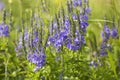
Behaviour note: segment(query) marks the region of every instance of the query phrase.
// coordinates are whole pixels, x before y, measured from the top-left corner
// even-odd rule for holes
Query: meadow
[[[0,0],[0,80],[120,80],[120,9],[119,11],[120,4],[120,0]]]

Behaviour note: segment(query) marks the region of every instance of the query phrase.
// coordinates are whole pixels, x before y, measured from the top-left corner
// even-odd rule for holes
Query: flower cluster
[[[107,50],[110,50],[111,52],[111,46],[110,48],[111,44],[109,42],[110,37],[112,37],[114,40],[115,38],[118,39],[118,36],[119,38],[117,27],[116,29],[114,25],[112,29],[110,29],[105,23],[104,28],[104,29],[102,33],[102,38],[103,40],[102,41],[101,48],[100,52],[101,56],[107,55]]]
[[[52,45],[57,49],[55,50],[60,51],[63,46],[65,46],[71,50],[75,51],[80,49],[86,42],[85,39],[86,29],[88,25],[88,14],[90,13],[90,9],[88,5],[88,1],[84,0],[86,1],[84,1],[85,7],[82,6],[82,0],[75,0],[71,1],[68,1],[67,5],[68,9],[67,11],[71,13],[65,14],[62,10],[62,14],[64,14],[65,15],[63,15],[59,17],[59,14],[57,15],[55,19],[52,23],[50,30],[50,35],[48,40],[48,44],[51,45]]]
[[[92,60],[89,65],[90,66],[95,68],[99,66],[102,66],[103,65],[100,59],[98,57],[97,60]]]
[[[6,20],[7,14],[6,16],[7,13],[5,9],[3,12],[3,17],[2,15],[3,19],[2,23],[0,23],[0,37],[4,37],[2,36],[6,37],[9,37],[9,26],[6,22]],[[1,6],[1,2],[0,4]],[[10,15],[10,17],[11,17],[11,16]]]
[[[95,69],[98,65],[97,62],[93,61],[91,61],[89,65],[92,66],[94,66]]]
[[[44,66],[46,62],[45,58],[46,60],[46,57],[44,47],[42,41],[41,43],[42,39],[42,36],[41,38],[42,33],[39,32],[44,30],[40,28],[43,27],[38,25],[40,24],[37,24],[37,19],[38,19],[38,17],[35,21],[32,22],[36,22],[36,23],[33,24],[36,24],[34,28],[32,27],[33,25],[30,26],[33,28],[27,29],[28,28],[23,29],[23,30],[20,34],[20,36],[16,46],[15,50],[18,56],[22,55],[21,54],[23,55],[24,52],[26,58],[27,55],[28,57],[27,56],[28,61],[29,61],[37,66],[35,67],[34,72],[35,72],[37,71]],[[39,30],[40,29],[42,30]]]
[[[45,58],[46,60],[46,55],[42,52],[44,51],[38,52],[40,51],[34,51],[34,54],[29,54],[28,56],[28,60],[32,63],[36,64],[36,66],[34,70],[34,72],[38,71],[38,69],[42,68],[45,64],[46,63]]]
[[[0,25],[0,37],[4,36],[7,37],[9,36],[9,28],[7,24],[3,23],[1,24]]]
[[[21,31],[20,34],[19,39],[16,45],[15,51],[17,52],[17,56],[22,55],[22,54],[25,49],[26,48],[30,45],[28,43],[29,39],[29,35],[27,30],[26,30],[22,33]],[[26,51],[25,50],[25,52],[26,52]]]
[[[34,14],[31,19],[31,28],[30,30],[26,28],[24,29],[23,27],[23,31],[20,33],[20,37],[18,41],[16,49],[15,49],[18,54],[19,55],[23,54],[24,51],[25,55],[28,55],[27,59],[32,63],[36,65],[34,72],[35,72],[40,68],[41,68],[45,65],[46,61],[45,49],[46,45],[50,46],[54,46],[55,47],[57,51],[61,51],[64,46],[71,50],[75,51],[81,49],[81,48],[85,43],[86,45],[85,37],[86,33],[86,29],[88,25],[88,16],[90,12],[90,9],[88,5],[88,1],[85,0],[84,3],[84,5],[81,4],[83,4],[82,0],[75,0],[77,1],[73,0],[74,1],[68,1],[68,5],[69,9],[67,9],[67,11],[68,13],[70,9],[71,11],[71,12],[67,14],[64,12],[64,8],[63,7],[60,11],[61,13],[55,15],[55,17],[50,24],[49,31],[48,35],[49,35],[45,42],[45,40],[43,38],[43,33],[44,31],[43,26],[45,29],[45,27],[41,21],[41,17],[40,19],[35,13],[35,17]],[[43,40],[45,44],[44,46],[43,44]],[[24,27],[24,24],[23,25]]]

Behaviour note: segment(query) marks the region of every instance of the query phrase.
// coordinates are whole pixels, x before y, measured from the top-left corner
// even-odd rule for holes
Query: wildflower
[[[80,42],[78,38],[75,38],[74,43],[77,47],[78,46],[80,45]]]
[[[78,6],[78,1],[77,0],[73,0],[73,6],[76,7]]]
[[[101,45],[101,49],[105,49],[107,47],[105,43],[103,42]]]
[[[0,25],[0,36],[4,35],[3,34],[3,28],[1,23]]]
[[[23,50],[26,48],[28,48],[30,44],[29,43],[29,36],[31,35],[29,35],[27,30],[26,29],[23,33],[21,32],[20,31],[19,39],[16,46],[15,50],[17,54],[17,55],[21,55]],[[27,50],[28,52],[30,51],[28,50]]]
[[[0,25],[0,34],[1,38],[2,36],[9,37],[9,28],[7,24],[3,23],[1,24]]]
[[[64,23],[65,29],[63,29],[69,33],[70,31],[70,20],[67,18],[66,18]]]
[[[84,21],[81,21],[81,23],[80,27],[84,33],[86,33],[86,29],[88,25],[88,23]]]
[[[73,43],[71,39],[68,39],[67,41],[67,45],[68,49],[75,51],[79,49],[80,49],[81,45],[80,39],[79,41],[76,37],[74,40],[74,41]]]
[[[57,51],[60,50],[61,47],[64,46],[65,46],[71,50],[75,50],[74,51],[79,49],[86,43],[84,34],[86,33],[86,29],[88,25],[88,13],[90,12],[90,8],[87,9],[89,10],[86,10],[83,14],[83,12],[79,14],[74,14],[76,13],[72,12],[71,18],[72,16],[72,20],[69,19],[69,17],[64,16],[64,20],[63,21],[65,21],[60,24],[59,22],[62,22],[57,20],[59,19],[56,20],[58,21],[54,21],[53,24],[50,29],[53,29],[49,31],[53,33],[53,34],[49,36],[47,44],[48,42],[49,46],[51,44],[55,47]],[[82,6],[82,0],[72,0],[72,2],[68,1],[68,6],[70,10],[71,4],[72,4],[73,7],[77,7],[80,6],[78,5]],[[79,21],[79,25],[75,23],[78,21]],[[78,29],[78,31],[76,34],[76,29]],[[85,4],[86,6],[89,4]],[[73,9],[75,8],[71,8]],[[73,24],[73,28],[72,26]],[[72,11],[74,10],[71,10]]]
[[[86,14],[84,15],[83,16],[83,20],[87,21],[88,19],[88,15]]]
[[[37,36],[33,39],[32,43],[34,47],[36,46],[39,40],[39,37]]]
[[[81,36],[81,43],[84,44],[86,43],[85,38],[84,36]]]
[[[75,51],[79,49],[79,47],[69,43],[68,45],[67,43],[67,47],[71,50]]]
[[[59,49],[59,48],[63,46],[66,42],[68,35],[66,31],[61,31],[59,35],[56,39],[54,46],[54,48],[55,46],[58,51]]]
[[[106,56],[108,54],[106,50],[105,52],[105,49],[101,49],[100,54],[102,56]]]
[[[9,35],[9,29],[8,25],[5,25],[4,27],[3,34],[4,36],[8,37]]]
[[[38,70],[44,66],[46,62],[45,59],[46,59],[46,55],[41,51],[39,55],[38,51],[34,51],[34,54],[29,54],[28,56],[28,60],[32,63],[36,65],[36,68],[35,66],[34,72],[38,71]]]
[[[95,69],[98,65],[95,61],[91,61],[90,64],[90,66],[94,66]]]
[[[77,16],[74,12],[72,15],[73,20],[77,20]]]
[[[88,6],[86,9],[85,7],[85,13],[88,14],[92,11],[91,10]]]
[[[58,51],[60,47],[62,47],[63,42],[61,38],[59,39],[57,39],[54,45],[54,46]]]
[[[82,0],[78,0],[78,5],[81,6],[82,6]]]
[[[110,34],[110,30],[106,24],[104,27],[104,32],[102,32],[103,41],[107,41],[110,37],[111,33]]]
[[[49,36],[48,39],[47,45],[48,43],[48,45],[53,44],[54,44],[56,40],[58,37],[58,33],[56,32],[53,36]]]
[[[113,28],[111,32],[111,35],[114,39],[115,37],[118,38],[118,33],[117,29]]]
[[[112,32],[109,27],[105,24],[104,27],[104,29],[102,33],[102,38],[103,40],[101,45],[100,54],[102,56],[104,56],[108,54],[107,50],[112,51],[111,46],[112,45],[108,43],[108,41],[111,35],[114,39],[114,37],[118,36],[117,30],[116,29],[112,29]]]

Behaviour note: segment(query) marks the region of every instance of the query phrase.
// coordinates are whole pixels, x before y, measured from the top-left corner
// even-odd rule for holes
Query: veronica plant
[[[60,75],[63,79],[64,73],[64,58],[65,48],[68,48],[69,50],[74,52],[81,49],[82,48],[85,43],[86,45],[85,36],[87,31],[86,30],[87,26],[88,28],[88,17],[90,10],[86,10],[89,8],[88,3],[84,3],[84,1],[82,4],[82,0],[72,0],[74,1],[68,0],[67,3],[68,4],[67,7],[67,11],[65,14],[63,7],[60,12],[61,12],[63,13],[59,13],[55,15],[55,17],[52,22],[50,26],[50,32],[49,30],[50,34],[48,40],[48,45],[54,47],[58,53],[55,55],[60,55],[61,64],[62,70],[60,74]],[[81,5],[84,4],[83,6]]]
[[[88,1],[85,1],[84,4],[86,6],[82,6],[82,0],[75,0],[71,1],[68,1],[67,5],[68,4],[67,8],[68,6],[68,13],[71,9],[71,12],[68,14],[63,13],[61,14],[66,14],[62,16],[63,21],[59,20],[57,16],[55,20],[57,21],[53,21],[51,29],[53,30],[51,31],[50,31],[52,35],[48,37],[50,38],[49,39],[48,43],[54,45],[54,47],[58,50],[60,50],[60,47],[65,46],[71,50],[75,51],[80,49],[81,48],[84,43],[85,45],[85,39],[86,29],[88,25],[88,15],[90,11],[90,9],[88,5]]]
[[[110,48],[111,44],[109,43],[109,40],[110,38],[115,39],[115,38],[118,39],[119,37],[117,28],[115,27],[115,25],[113,25],[113,28],[111,29],[108,27],[105,22],[104,28],[102,33],[102,44],[101,44],[101,50],[100,51],[101,56],[104,56],[107,55],[107,50],[111,51],[111,47]],[[114,24],[114,23],[113,24]]]
[[[46,57],[45,52],[46,42],[47,40],[46,39],[44,40],[45,42],[44,41],[45,44],[43,44],[43,36],[42,38],[43,32],[41,31],[44,31],[42,27],[45,27],[40,25],[41,24],[43,24],[37,20],[41,18],[36,17],[38,18],[32,17],[31,27],[30,29],[26,28],[24,30],[24,22],[23,25],[23,29],[21,33],[20,34],[19,40],[18,40],[15,51],[16,51],[17,55],[21,55],[22,53],[22,56],[24,52],[25,55],[23,56],[27,57],[27,60],[36,65],[35,69],[34,70],[35,73],[37,71],[44,66],[46,62]]]
[[[4,10],[3,17],[3,21],[4,22],[0,23],[0,37],[6,36],[4,37],[9,37],[9,26],[6,22],[6,10]]]

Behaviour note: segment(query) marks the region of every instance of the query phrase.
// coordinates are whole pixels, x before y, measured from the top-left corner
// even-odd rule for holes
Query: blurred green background
[[[96,0],[90,0],[89,3],[90,1],[90,6],[92,10],[92,11],[91,15],[92,14],[91,18],[94,19],[104,19],[102,18],[106,15],[111,18],[113,15],[114,13],[114,15],[116,14],[120,14],[119,8],[120,6],[120,1],[118,0],[98,0],[100,1]],[[6,7],[8,8],[12,8],[13,15],[16,17],[19,17],[21,12],[22,10],[24,14],[26,10],[27,11],[32,9],[33,10],[40,5],[41,5],[41,1],[43,0],[1,0],[1,2],[4,2]],[[45,0],[46,2],[47,7],[49,10],[52,16],[55,12],[59,11],[58,10],[61,6],[65,6],[67,1],[68,0],[53,0],[55,1],[51,0]]]
[[[90,7],[92,10],[90,17],[90,21],[93,20],[96,22],[104,19],[105,14],[109,20],[113,20],[111,19],[115,16],[117,20],[119,18],[120,12],[119,8],[120,6],[120,1],[118,0],[89,0],[90,4]],[[38,6],[42,5],[42,1],[44,0],[0,0],[0,1],[5,3],[5,7],[8,9],[12,8],[11,9],[14,17],[12,18],[15,18],[15,22],[18,22],[15,24],[19,24],[20,20],[21,20],[20,17],[20,16],[24,15],[25,17],[25,15],[30,16],[31,11],[33,10],[35,11]],[[41,14],[42,17],[51,19],[52,18],[54,14],[58,12],[61,6],[66,7],[66,4],[67,0],[45,0],[46,2],[45,4],[48,12],[45,13],[45,14]],[[42,13],[42,7],[40,10],[41,12]],[[47,17],[46,15],[47,13]]]

